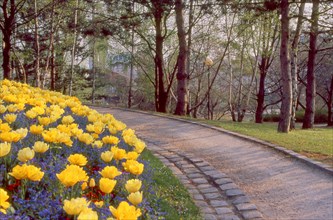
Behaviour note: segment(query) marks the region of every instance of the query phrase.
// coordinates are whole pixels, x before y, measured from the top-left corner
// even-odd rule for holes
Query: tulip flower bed
[[[76,98],[63,95],[59,93],[34,88],[24,84],[5,80],[0,82],[0,219],[105,219],[109,218],[122,219],[155,218],[161,214],[155,204],[152,204],[145,198],[153,194],[150,184],[151,179],[148,162],[139,158],[145,147],[145,143],[136,137],[135,132],[109,114],[102,115],[84,105]]]

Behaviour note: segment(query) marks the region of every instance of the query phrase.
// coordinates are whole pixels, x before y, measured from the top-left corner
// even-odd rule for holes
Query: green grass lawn
[[[277,133],[277,123],[272,123],[268,122],[260,124],[258,124],[251,122],[236,122],[224,120],[220,121],[215,121],[196,119],[190,119],[200,122],[204,123],[242,134],[254,137],[286,148],[307,156],[314,159],[321,161],[328,164],[333,165],[333,131],[332,127],[323,127],[310,129],[306,130],[300,129],[300,125],[294,130],[293,130],[287,134],[285,133]]]
[[[160,208],[159,212],[165,212],[166,214],[165,219],[173,220],[176,219],[184,219],[199,220],[203,219],[200,214],[199,208],[195,205],[187,190],[181,182],[173,175],[172,171],[163,164],[159,159],[152,155],[151,151],[145,150],[141,156],[142,159],[149,162],[154,171],[153,174],[153,185],[151,186],[156,193],[157,198],[147,198],[156,201],[151,201],[151,204],[155,204],[159,207],[152,207],[157,210]]]

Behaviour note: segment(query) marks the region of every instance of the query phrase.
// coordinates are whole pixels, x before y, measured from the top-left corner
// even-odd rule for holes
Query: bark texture
[[[304,129],[312,128],[314,123],[315,109],[316,84],[315,71],[314,72],[317,47],[318,24],[319,12],[319,0],[312,0],[313,3],[311,19],[312,23],[311,22],[310,42],[307,67],[307,74],[306,97],[306,106],[302,129],[303,128]]]
[[[178,34],[179,46],[178,64],[177,75],[177,103],[175,113],[177,115],[185,115],[186,113],[188,103],[187,90],[187,75],[186,71],[187,51],[186,34],[184,28],[184,24],[183,9],[184,5],[182,0],[175,0],[176,21]]]
[[[281,37],[280,58],[281,72],[282,94],[282,100],[280,114],[280,118],[278,126],[278,131],[281,132],[288,133],[290,128],[291,113],[292,101],[292,87],[290,67],[289,48],[288,44],[289,36],[289,20],[288,16],[289,12],[289,5],[288,0],[281,0],[281,32],[282,30]]]

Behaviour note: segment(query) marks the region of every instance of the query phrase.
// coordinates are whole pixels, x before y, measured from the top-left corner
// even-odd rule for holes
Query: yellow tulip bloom
[[[130,193],[134,193],[140,190],[140,189],[142,185],[142,181],[138,179],[131,179],[127,181],[125,185],[126,190]]]
[[[68,187],[68,186],[72,186],[76,184],[78,182],[84,181],[88,181],[88,177],[86,172],[80,167],[76,165],[67,165],[65,169],[61,173],[57,174],[56,175],[58,179],[62,182],[62,184]]]
[[[109,206],[109,208],[113,216],[118,220],[130,220],[128,219],[135,220],[142,215],[141,210],[134,207],[136,206],[132,206],[127,203],[128,202],[122,201],[119,205],[117,209],[112,206]]]
[[[33,150],[38,153],[44,153],[49,149],[49,145],[43,142],[39,141],[35,142],[35,143],[33,147]]]
[[[122,174],[115,166],[107,166],[100,172],[99,173],[105,178],[114,179],[116,177]]]
[[[142,202],[143,193],[138,191],[139,192],[131,193],[130,194],[127,198],[132,204],[136,206]]]
[[[90,208],[85,208],[87,209],[83,209],[80,213],[77,219],[80,220],[98,220],[98,215],[96,211],[94,211]]]
[[[40,168],[38,168],[32,165],[28,165],[26,170],[27,172],[27,178],[32,181],[39,181],[43,178],[44,174],[44,172],[40,171]]]
[[[27,169],[27,165],[25,164],[21,165],[23,166],[17,165],[13,168],[13,169],[11,173],[8,174],[12,176],[17,180],[26,179],[28,174]]]
[[[30,128],[30,133],[38,135],[42,134],[42,133],[44,129],[43,125],[31,125]]]
[[[111,161],[113,157],[114,154],[110,151],[106,151],[102,153],[101,154],[101,159],[105,162],[107,163]]]
[[[11,148],[11,144],[10,143],[6,143],[7,142],[3,143],[0,143],[0,157],[4,157],[5,156],[10,152]]]
[[[10,198],[9,197],[7,193],[4,189],[0,188],[0,212],[1,212],[5,214],[6,214],[6,208],[7,210],[10,206],[10,203],[6,201]]]
[[[120,148],[113,146],[115,147],[111,147],[111,151],[114,155],[114,158],[117,160],[121,160],[126,158],[126,151],[123,149],[118,149]]]
[[[20,161],[25,163],[26,162],[34,158],[35,154],[35,152],[31,149],[28,147],[24,148],[22,148],[22,149],[18,151],[18,154],[17,159]]]
[[[101,191],[108,194],[109,193],[111,193],[115,186],[117,182],[116,180],[112,180],[107,178],[101,178],[99,182],[99,187]]]
[[[70,200],[64,200],[64,204],[63,208],[65,212],[69,215],[78,215],[85,209],[89,207],[90,202],[89,202],[84,198],[73,198]]]
[[[7,114],[4,116],[4,120],[8,122],[10,124],[16,121],[17,115],[15,114]]]
[[[71,164],[81,166],[85,166],[87,163],[88,162],[86,157],[84,155],[80,154],[72,154],[74,155],[70,155],[68,158],[68,160]]]
[[[123,166],[125,170],[135,175],[139,175],[143,172],[144,168],[144,164],[142,164],[134,160],[127,160],[127,161],[122,163]]]

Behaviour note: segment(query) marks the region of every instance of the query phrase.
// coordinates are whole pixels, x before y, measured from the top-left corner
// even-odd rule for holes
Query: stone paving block
[[[235,196],[239,196],[244,195],[244,192],[240,191],[242,190],[236,189],[229,189],[231,190],[226,190],[226,195],[229,197]]]
[[[199,194],[200,193],[198,189],[194,188],[190,189],[188,189],[189,193],[192,194]]]
[[[184,169],[184,172],[188,174],[196,173],[200,173],[200,171],[196,168],[187,168],[189,169]]]
[[[223,215],[225,216],[220,216],[222,217],[218,219],[222,220],[240,220],[240,218],[236,215]]]
[[[195,200],[194,202],[197,206],[201,208],[205,208],[209,207],[208,203],[206,201],[202,200]]]
[[[199,167],[199,169],[205,172],[208,171],[215,171],[215,168],[211,166],[206,166],[202,167]]]
[[[205,198],[210,199],[214,199],[221,198],[221,194],[219,193],[206,193],[204,194]]]
[[[213,214],[203,214],[204,219],[207,220],[217,220],[217,217]]]
[[[233,189],[237,189],[238,187],[236,184],[232,183],[226,183],[228,184],[223,184],[219,186],[220,189],[224,191],[227,190]]]
[[[205,171],[204,174],[208,176],[212,177],[218,174],[216,170],[208,170],[210,171]]]
[[[209,184],[201,184],[196,186],[198,187],[196,188],[201,189],[209,188],[212,186]]]
[[[206,166],[210,166],[210,164],[208,162],[204,161],[202,162],[197,162],[196,165],[200,167]]]
[[[245,220],[246,219],[250,219],[261,218],[263,217],[261,213],[258,211],[253,210],[249,211],[245,211],[241,213]]]
[[[218,191],[218,189],[214,187],[210,187],[212,188],[201,189],[200,191],[203,193],[217,193]]]
[[[243,203],[249,203],[250,201],[250,199],[246,196],[241,196],[237,197],[231,202],[235,205]]]
[[[232,213],[233,213],[233,210],[231,208],[225,207],[218,207],[220,208],[215,208],[216,211],[219,216],[220,214],[220,216],[225,214]]]
[[[187,179],[181,179],[180,182],[181,180],[182,184],[191,184],[191,181]]]
[[[215,210],[209,207],[207,207],[202,209],[201,208],[201,212],[205,214],[215,214]]]
[[[205,184],[209,182],[204,178],[195,178],[191,180],[193,181],[192,182],[196,184]]]
[[[209,204],[210,202],[210,206],[211,205],[214,207],[225,207],[230,205],[225,201],[223,200],[210,200]]]
[[[195,194],[192,196],[194,200],[204,200],[204,197],[200,194]]]
[[[213,179],[214,179],[214,180],[223,178],[227,178],[227,175],[223,173],[219,172],[216,173],[212,175],[209,176]]]
[[[182,165],[182,168],[186,169],[189,168],[194,168],[196,167],[192,164],[186,164]]]
[[[215,183],[219,185],[228,183],[232,183],[233,181],[229,178],[220,178],[222,179],[217,179],[216,178]]]
[[[189,158],[192,162],[197,163],[203,162],[203,160],[199,158]]]
[[[254,204],[248,203],[244,203],[236,205],[236,208],[240,211],[246,211],[253,210],[257,210],[257,208]]]
[[[192,173],[194,174],[189,174],[187,175],[189,179],[190,178],[204,178],[204,175],[200,173]]]

